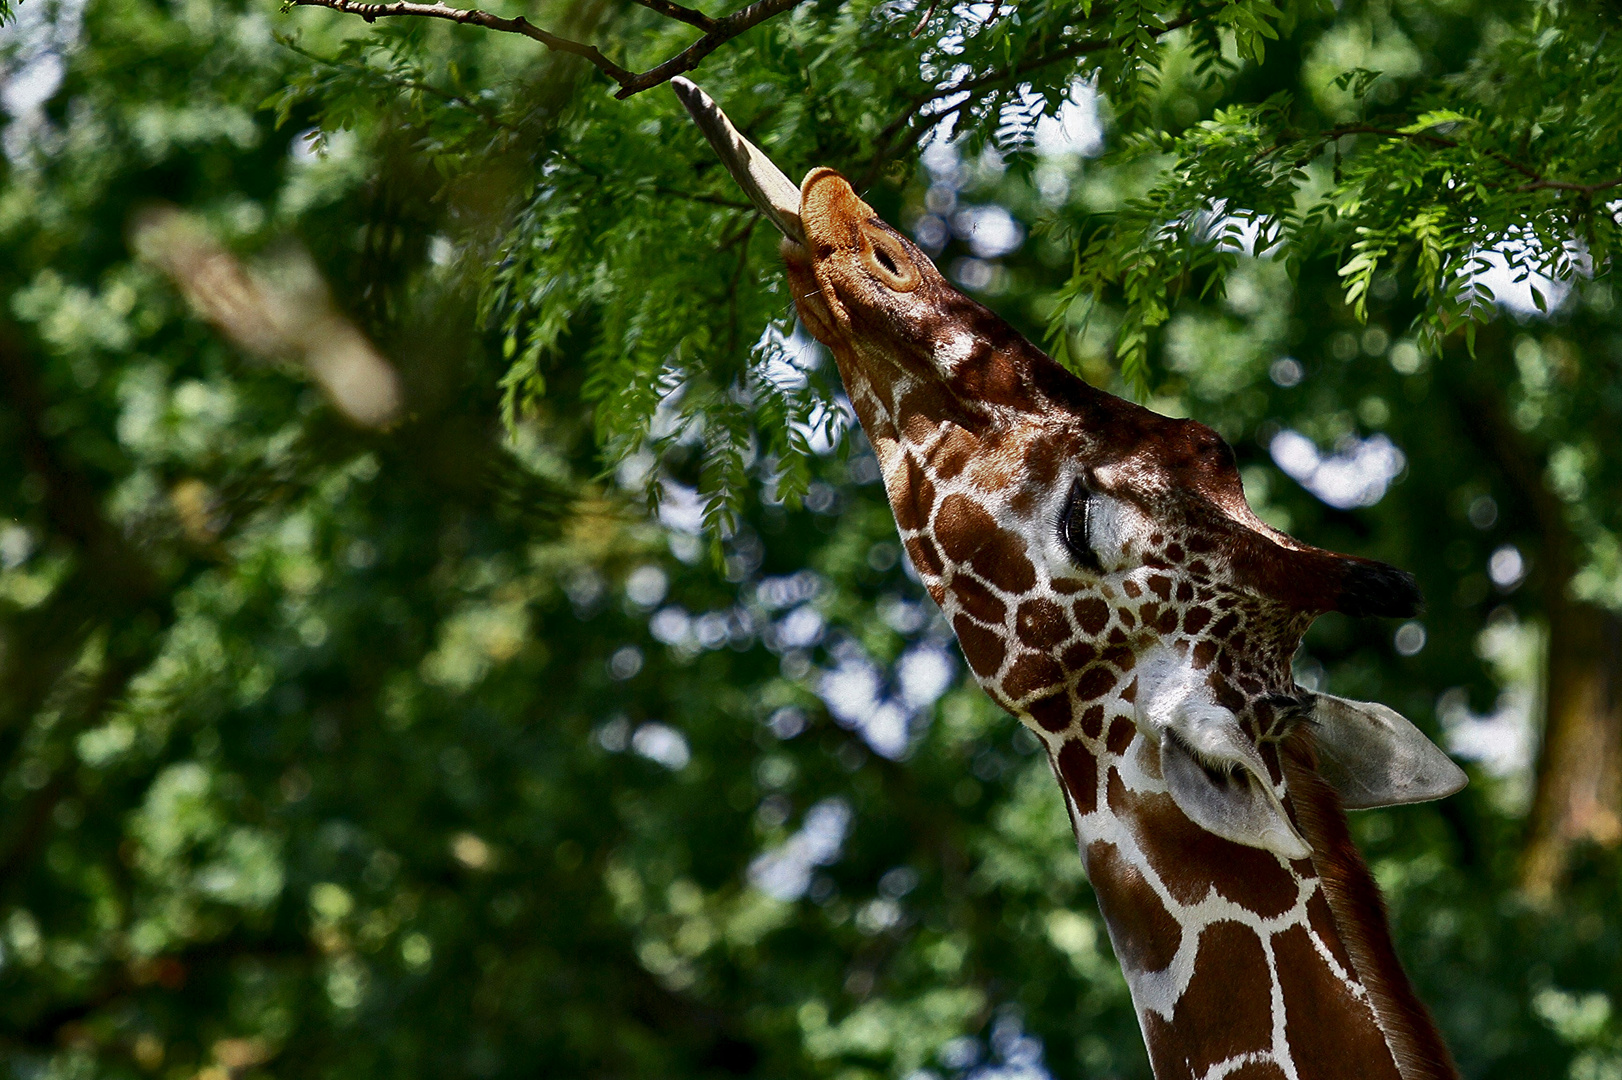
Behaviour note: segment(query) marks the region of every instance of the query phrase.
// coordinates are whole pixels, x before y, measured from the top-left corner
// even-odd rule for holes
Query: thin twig
[[[923,31],[929,20],[934,14],[937,8],[938,0],[930,0],[929,5],[917,24],[911,32],[909,36],[915,38]]]
[[[806,0],[761,0],[718,20],[664,0],[637,0],[652,9],[690,24],[709,27],[704,35],[674,57],[646,71],[637,74],[612,62],[595,46],[552,34],[520,16],[508,19],[477,9],[454,8],[441,3],[422,3],[406,0],[384,3],[368,3],[357,0],[285,0],[289,6],[315,6],[358,16],[368,22],[387,17],[412,17],[435,18],[529,37],[554,50],[578,56],[593,64],[620,87],[615,96],[624,99],[661,84],[694,68],[717,47],[768,19],[795,7]]]
[[[358,16],[369,24],[379,18],[402,17],[418,17],[442,19],[465,25],[474,25],[493,30],[519,34],[540,42],[552,50],[569,53],[586,59],[622,86],[635,77],[633,73],[613,63],[594,46],[561,37],[531,24],[522,16],[508,19],[481,10],[452,8],[442,3],[427,4],[403,0],[387,3],[366,3],[359,0],[286,0],[292,6],[316,6]]]
[[[695,69],[702,60],[719,46],[764,21],[798,6],[806,0],[756,0],[758,1],[730,15],[717,20],[713,29],[680,53],[666,62],[635,76],[615,95],[623,99],[663,83],[676,76]]]
[[[716,29],[716,20],[700,11],[664,0],[635,0],[635,2],[669,18],[687,23],[707,32]]]
[[[1622,178],[1618,178],[1594,184],[1583,184],[1574,182],[1542,179],[1520,186],[1516,192],[1527,192],[1544,189],[1567,190],[1579,192],[1586,197],[1600,191],[1622,186]]]

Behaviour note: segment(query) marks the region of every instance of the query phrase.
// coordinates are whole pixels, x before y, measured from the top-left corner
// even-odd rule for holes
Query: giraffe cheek
[[[966,562],[984,543],[987,537],[997,530],[995,519],[976,503],[962,494],[954,493],[946,497],[941,503],[935,524],[935,534],[945,555],[956,562]]]
[[[1052,649],[1070,637],[1071,631],[1069,623],[1062,608],[1052,601],[1040,597],[1020,603],[1016,618],[1016,630],[1021,641],[1030,648],[1043,651]]]
[[[1021,701],[1029,698],[1034,694],[1059,686],[1063,682],[1064,674],[1057,661],[1049,655],[1036,652],[1024,652],[1019,656],[1002,682],[1002,693],[1010,701]]]

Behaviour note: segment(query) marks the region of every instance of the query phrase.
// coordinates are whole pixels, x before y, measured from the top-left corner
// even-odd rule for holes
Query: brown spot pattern
[[[1227,1074],[1226,1080],[1286,1080],[1286,1074],[1281,1067],[1271,1062],[1252,1061]]]
[[[1064,610],[1051,600],[1036,598],[1021,603],[1016,614],[1016,630],[1022,642],[1035,649],[1050,649],[1067,639],[1071,632]]]
[[[1142,874],[1123,859],[1113,845],[1096,841],[1086,847],[1086,868],[1089,880],[1093,882],[1098,901],[1110,929],[1112,943],[1121,962],[1131,970],[1139,972],[1161,971],[1171,963],[1181,942],[1182,928],[1166,910],[1159,897]]]
[[[949,480],[960,474],[975,452],[977,440],[961,427],[949,424],[931,455],[930,463],[936,476],[942,480]]]
[[[1078,699],[1085,702],[1095,700],[1105,696],[1113,689],[1118,680],[1118,675],[1112,669],[1102,666],[1094,666],[1084,671],[1075,683],[1074,690]]]
[[[1089,663],[1097,657],[1097,649],[1091,642],[1077,642],[1067,647],[1062,656],[1062,662],[1067,669],[1074,670],[1078,669]]]
[[[1054,733],[1062,732],[1070,726],[1073,713],[1068,695],[1062,693],[1043,698],[1030,704],[1027,708],[1030,715],[1044,730]]]
[[[965,656],[971,668],[982,678],[990,679],[995,676],[1003,661],[1005,648],[1001,634],[980,626],[962,614],[953,618],[953,627]]]
[[[905,546],[909,556],[922,577],[938,577],[944,568],[938,549],[928,537],[915,537],[905,540]]]
[[[1211,620],[1211,612],[1203,607],[1195,607],[1190,609],[1184,614],[1183,623],[1185,631],[1190,634],[1197,634]]]
[[[1033,566],[1025,554],[1025,545],[1016,535],[1005,530],[996,530],[975,552],[972,563],[976,572],[1002,590],[1013,593],[1022,593],[1033,589],[1036,580]]]
[[[946,496],[941,504],[935,523],[934,534],[944,554],[953,561],[966,563],[997,528],[994,519],[976,503],[960,492]]]
[[[1104,601],[1095,597],[1089,597],[1077,601],[1072,609],[1078,625],[1085,634],[1096,637],[1109,623],[1110,609]]]
[[[1309,898],[1306,906],[1309,925],[1320,941],[1324,943],[1343,972],[1353,972],[1352,962],[1340,937],[1323,890],[1319,888]]]
[[[1242,1054],[1268,1050],[1272,1043],[1271,997],[1258,991],[1271,984],[1265,952],[1255,931],[1235,922],[1220,922],[1206,928],[1200,938],[1193,977],[1176,1006],[1172,1023],[1182,1032],[1199,1035],[1198,1057],[1193,1061],[1195,1075],[1202,1075],[1214,1064]],[[1247,988],[1242,992],[1235,992],[1236,987]]]
[[[1211,835],[1188,819],[1168,794],[1139,795],[1133,827],[1141,843],[1152,845],[1158,865],[1179,870],[1167,877],[1166,884],[1179,903],[1192,904],[1205,900],[1210,883],[1215,882],[1219,893],[1245,909],[1268,919],[1283,913],[1294,905],[1298,892],[1294,879],[1271,852],[1245,846]]]
[[[898,488],[889,492],[893,512],[899,526],[906,531],[913,531],[925,528],[934,502],[935,486],[910,455],[904,458],[905,465]]]
[[[1033,652],[1024,652],[1015,661],[1002,682],[1003,693],[1010,701],[1021,699],[1035,692],[1062,683],[1064,677],[1063,670],[1057,661],[1050,655]]]
[[[964,611],[983,622],[991,624],[1002,624],[1005,618],[1006,610],[1003,601],[977,580],[962,574],[955,574],[949,586],[950,590]]]
[[[1388,1047],[1368,1006],[1354,998],[1347,987],[1334,977],[1315,950],[1305,929],[1294,925],[1273,937],[1275,960],[1285,1004],[1285,1029],[1300,1080],[1334,1080],[1345,1075],[1345,1062],[1354,1061],[1362,1064],[1360,1080],[1401,1080]]]
[[[1090,814],[1097,806],[1097,760],[1077,742],[1071,741],[1066,743],[1059,751],[1057,757],[1059,775],[1080,815]]]

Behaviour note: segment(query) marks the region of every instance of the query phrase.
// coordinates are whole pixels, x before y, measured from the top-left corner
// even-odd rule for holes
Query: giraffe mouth
[[[756,207],[790,241],[804,246],[806,235],[800,216],[801,190],[771,160],[764,152],[741,134],[720,107],[696,84],[682,76],[671,81],[673,89],[734,179]]]

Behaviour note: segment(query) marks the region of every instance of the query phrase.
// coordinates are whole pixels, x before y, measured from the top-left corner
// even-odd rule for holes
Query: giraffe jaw
[[[1308,858],[1312,850],[1288,816],[1257,746],[1243,730],[1234,712],[1213,702],[1205,674],[1195,669],[1184,655],[1158,643],[1140,657],[1136,726],[1159,747],[1161,771],[1173,800],[1189,819],[1209,832],[1243,845],[1269,850],[1286,859]]]
[[[804,243],[805,233],[800,217],[800,189],[763,152],[740,133],[720,107],[696,84],[682,76],[671,81],[672,87],[735,180],[754,204],[791,242]]]

